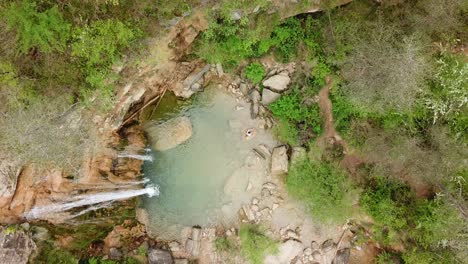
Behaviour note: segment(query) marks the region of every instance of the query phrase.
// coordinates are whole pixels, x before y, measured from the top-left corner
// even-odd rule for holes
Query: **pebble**
[[[313,250],[309,247],[307,248],[305,248],[303,252],[304,252],[304,254],[308,256],[311,255],[312,255]]]
[[[252,204],[254,205],[258,205],[259,201],[257,198],[253,198],[252,200]]]

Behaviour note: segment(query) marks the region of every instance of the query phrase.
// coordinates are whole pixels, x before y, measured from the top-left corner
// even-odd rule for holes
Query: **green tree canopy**
[[[26,53],[32,48],[36,47],[39,51],[47,53],[54,51],[63,51],[66,46],[66,43],[70,35],[70,24],[65,21],[56,6],[42,12],[38,12],[35,3],[31,1],[24,1],[17,3],[13,3],[2,13],[6,20],[8,29],[16,31],[17,41],[17,48],[20,53]]]

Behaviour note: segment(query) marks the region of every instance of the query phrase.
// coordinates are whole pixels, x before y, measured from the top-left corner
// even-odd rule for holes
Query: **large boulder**
[[[29,235],[22,231],[8,230],[4,230],[0,226],[0,263],[9,263],[22,264],[28,263],[28,260],[31,254],[36,250],[36,246],[33,240],[29,236]]]
[[[287,73],[286,72],[282,72],[282,73],[270,77],[264,81],[263,80],[263,85],[273,91],[278,92],[282,92],[288,89],[288,85],[290,84],[291,80]]]
[[[278,93],[272,91],[268,89],[263,89],[262,94],[262,101],[261,101],[263,105],[267,105],[272,103],[279,99],[281,95]]]
[[[185,116],[174,118],[160,124],[153,126],[148,126],[146,129],[151,140],[154,149],[158,151],[163,151],[171,149],[183,143],[187,140],[192,136],[192,125],[189,118]]]
[[[150,249],[148,253],[148,263],[151,264],[172,264],[174,263],[171,255],[169,252],[161,249]]]
[[[274,175],[282,175],[287,173],[288,171],[288,162],[287,147],[285,146],[280,146],[273,149],[271,161],[271,174]]]

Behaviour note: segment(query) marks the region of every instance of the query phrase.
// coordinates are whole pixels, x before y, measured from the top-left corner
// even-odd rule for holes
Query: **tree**
[[[66,43],[70,35],[70,25],[63,18],[56,6],[42,12],[37,12],[36,4],[32,1],[23,1],[19,3],[13,3],[7,8],[3,14],[6,20],[8,30],[16,30],[17,46],[18,51],[23,54],[29,52],[31,48],[37,48],[38,51],[42,52],[63,51],[66,46]]]

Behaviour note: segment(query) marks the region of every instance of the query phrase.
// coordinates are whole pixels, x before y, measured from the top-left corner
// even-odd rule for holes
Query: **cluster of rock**
[[[175,87],[171,89],[177,97],[186,98],[184,99],[190,98],[194,94],[201,91],[208,85],[210,80],[216,76],[220,77],[224,75],[224,72],[221,64],[208,64],[197,68],[181,82],[175,84]]]
[[[265,264],[279,264],[283,263],[302,264],[345,264],[349,262],[350,248],[343,248],[337,251],[337,244],[331,239],[324,241],[320,246],[316,241],[312,241],[310,247],[306,247],[297,239],[292,238],[284,241],[279,247],[279,253],[274,256],[268,256],[265,260]]]
[[[259,125],[260,127],[265,129],[273,127],[273,121],[268,113],[266,106],[274,102],[281,97],[281,94],[287,91],[291,82],[291,76],[294,71],[295,64],[291,63],[286,65],[274,67],[268,73],[262,82],[264,88],[261,90],[259,85],[253,86],[249,83],[239,78],[236,79],[228,85],[228,91],[229,91],[240,99],[248,100],[251,104],[251,116],[253,120],[258,118],[262,121]]]

